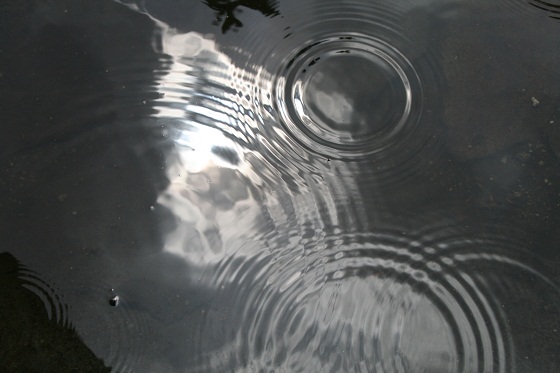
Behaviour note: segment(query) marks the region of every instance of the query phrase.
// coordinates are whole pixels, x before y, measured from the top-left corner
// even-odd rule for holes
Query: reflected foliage
[[[280,14],[277,8],[277,0],[239,0],[233,1],[225,0],[205,0],[204,3],[217,12],[215,24],[222,24],[221,28],[223,33],[225,33],[230,30],[239,28],[243,26],[243,24],[234,14],[242,11],[237,7],[244,7],[258,11],[268,17],[273,17]]]

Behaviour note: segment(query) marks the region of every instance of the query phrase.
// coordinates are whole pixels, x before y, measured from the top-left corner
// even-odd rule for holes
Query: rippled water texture
[[[284,0],[198,1],[160,0],[85,1],[7,2],[0,6],[0,113],[0,232],[2,280],[38,298],[53,323],[78,335],[86,347],[115,372],[560,372],[560,255],[560,68],[560,2],[535,0],[455,1]],[[8,315],[19,314],[16,300],[1,309]],[[22,263],[18,272],[2,261]]]

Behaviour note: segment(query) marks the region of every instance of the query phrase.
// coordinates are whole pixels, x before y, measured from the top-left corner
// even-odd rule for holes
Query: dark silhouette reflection
[[[273,0],[239,0],[235,1],[223,0],[205,0],[204,3],[217,12],[215,24],[217,25],[223,21],[221,29],[223,33],[225,33],[233,28],[239,28],[243,26],[243,23],[234,14],[242,11],[237,7],[244,7],[258,11],[268,17],[273,17],[280,14],[277,8],[277,1]]]
[[[49,299],[48,294],[49,290],[48,285],[41,281],[38,276],[28,271],[11,255],[3,252],[0,256],[0,317],[0,364],[2,372],[110,372],[110,368],[105,366],[80,339],[72,327],[64,326],[64,320],[58,322],[53,316],[49,317],[42,300],[35,293],[40,292],[49,302],[50,314],[55,306],[61,309],[66,306],[58,304],[58,299]]]
[[[212,148],[212,152],[217,155],[225,161],[226,161],[235,166],[239,165],[240,161],[239,156],[235,151],[229,148],[224,147],[220,146],[213,146]]]

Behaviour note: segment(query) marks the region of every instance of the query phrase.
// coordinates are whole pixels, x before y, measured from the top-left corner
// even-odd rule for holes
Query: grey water
[[[86,0],[4,1],[0,5],[0,366],[7,372],[466,372],[559,372],[560,368],[560,72],[560,4],[555,0],[396,0],[239,0]]]

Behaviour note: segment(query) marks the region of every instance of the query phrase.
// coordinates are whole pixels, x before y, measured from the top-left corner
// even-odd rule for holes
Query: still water
[[[88,349],[114,372],[560,372],[560,68],[560,4],[555,0],[396,0],[278,0],[169,0],[75,1],[4,1],[0,29],[0,250],[13,258],[21,289],[39,296],[51,321],[74,331]],[[10,300],[3,300],[13,316],[21,312]]]

